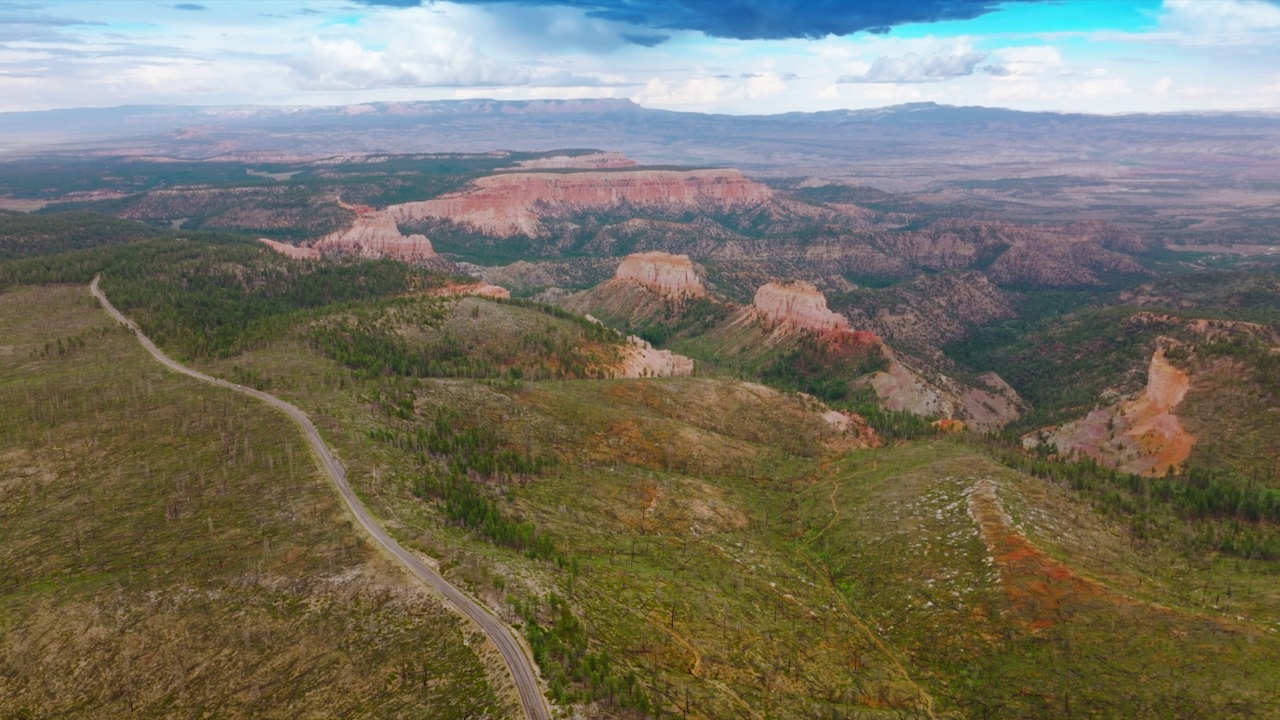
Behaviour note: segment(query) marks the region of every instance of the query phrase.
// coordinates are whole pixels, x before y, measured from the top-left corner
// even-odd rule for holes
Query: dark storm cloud
[[[670,39],[671,35],[661,34],[648,34],[622,33],[621,37],[629,43],[646,47],[654,47]]]
[[[815,38],[859,32],[884,33],[896,25],[970,19],[999,9],[1001,5],[1020,2],[1048,2],[1052,0],[892,0],[450,0],[462,4],[489,6],[561,6],[585,11],[588,16],[664,31],[687,30],[700,31],[710,36],[745,40],[760,39]],[[401,7],[429,4],[432,0],[356,0],[362,4]]]

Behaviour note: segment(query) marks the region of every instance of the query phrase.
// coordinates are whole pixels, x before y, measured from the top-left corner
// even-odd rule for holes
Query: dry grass
[[[347,519],[293,426],[250,400],[165,372],[145,354],[131,335],[113,326],[83,288],[16,289],[0,295],[0,344],[8,348],[0,363],[0,583],[0,716],[271,717],[502,717],[512,710],[496,696],[463,624],[371,550]]]

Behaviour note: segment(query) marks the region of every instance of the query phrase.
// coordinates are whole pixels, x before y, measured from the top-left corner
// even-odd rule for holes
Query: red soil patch
[[[1096,582],[1080,576],[1069,567],[1044,553],[1013,527],[995,491],[995,484],[989,480],[979,481],[970,497],[970,514],[979,526],[987,546],[999,566],[1002,585],[1012,604],[1033,630],[1053,627],[1062,619],[1064,608],[1091,600],[1105,599],[1122,604],[1133,604],[1131,600],[1115,595]]]

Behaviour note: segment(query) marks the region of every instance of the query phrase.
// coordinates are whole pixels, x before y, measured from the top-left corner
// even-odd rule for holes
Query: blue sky
[[[649,107],[710,112],[757,113],[875,107],[909,101],[1103,113],[1190,110],[1280,109],[1280,3],[1275,0],[673,0],[313,0],[62,0],[0,0],[0,111],[146,103],[334,105],[365,102],[486,97],[503,99],[625,97]]]

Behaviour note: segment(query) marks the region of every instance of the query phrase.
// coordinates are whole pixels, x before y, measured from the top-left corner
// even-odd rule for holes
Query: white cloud
[[[786,81],[774,71],[761,74],[755,74],[749,78],[746,84],[745,92],[748,99],[755,100],[774,96],[786,90],[788,86]]]
[[[1065,66],[1061,50],[1055,46],[1043,45],[1019,46],[1002,48],[993,52],[992,62],[1005,70],[1009,75],[1036,76],[1051,70],[1056,71]]]
[[[658,107],[679,106],[710,106],[725,99],[728,89],[727,84],[718,78],[700,77],[681,81],[671,81],[655,78],[648,81],[636,98],[637,102]]]
[[[864,73],[842,75],[838,82],[847,83],[905,83],[936,82],[971,75],[979,70],[979,66],[988,55],[969,48],[953,48],[934,55],[923,55],[913,52],[900,57],[883,56],[876,58]]]
[[[1165,0],[1159,19],[1160,30],[1179,33],[1189,36],[1243,36],[1268,31],[1280,30],[1280,6],[1264,0]]]
[[[474,39],[444,27],[427,28],[414,43],[394,42],[384,50],[370,50],[351,39],[329,41],[314,37],[310,40],[310,53],[289,63],[304,87],[311,89],[351,89],[412,86],[423,87],[495,86],[528,84],[532,76],[530,71],[487,57],[480,53]]]

